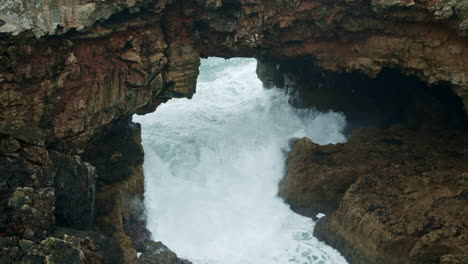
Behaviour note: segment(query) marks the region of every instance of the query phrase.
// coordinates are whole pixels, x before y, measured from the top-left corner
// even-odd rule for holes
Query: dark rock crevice
[[[344,113],[347,120],[347,132],[348,136],[355,129],[368,126],[387,127],[394,124],[401,124],[412,129],[418,129],[424,126],[432,126],[444,128],[458,128],[467,127],[468,119],[464,109],[463,101],[454,93],[452,87],[445,83],[430,85],[413,76],[407,76],[395,69],[384,69],[374,78],[356,72],[346,73],[333,72],[321,68],[311,59],[304,58],[300,60],[277,60],[269,58],[258,58],[257,73],[266,88],[273,87],[285,88],[287,94],[291,96],[290,103],[299,108],[314,108],[320,111],[332,111]]]
[[[467,186],[467,129],[432,129],[410,130],[400,125],[395,125],[385,129],[367,128],[356,131],[345,144],[319,146],[304,138],[294,142],[286,163],[286,176],[280,184],[280,194],[297,212],[312,216],[319,212],[325,212],[327,216],[319,220],[314,231],[314,235],[337,249],[352,263],[452,263],[441,261],[445,259],[460,259],[459,264],[466,258],[466,232],[464,220],[467,206],[466,194]]]
[[[467,183],[467,152],[468,117],[464,110],[462,101],[446,83],[430,86],[414,77],[405,76],[394,70],[383,70],[375,79],[356,73],[336,73],[321,69],[311,62],[281,61],[262,58],[258,63],[257,72],[266,87],[283,87],[291,96],[291,103],[297,107],[306,108],[312,107],[322,111],[337,110],[345,114],[349,123],[348,132],[350,136],[348,142],[341,144],[320,146],[305,138],[293,141],[287,157],[285,176],[279,187],[279,193],[295,212],[314,218],[317,213],[326,213],[326,217],[319,219],[313,234],[339,250],[350,263],[464,263],[467,259],[467,237],[464,220],[468,206],[466,197]]]
[[[77,1],[51,0],[29,5],[29,1],[17,1],[22,5],[12,10],[10,6],[0,5],[0,262],[43,261],[46,257],[57,262],[67,256],[77,262],[102,261],[133,263],[137,261],[131,240],[124,231],[134,238],[146,236],[144,230],[134,230],[131,223],[140,223],[140,214],[131,211],[130,200],[140,199],[143,191],[142,156],[137,127],[128,120],[131,115],[151,112],[172,97],[190,97],[194,94],[200,56],[243,56],[267,58],[280,62],[281,75],[274,75],[269,83],[282,82],[292,87],[299,85],[305,89],[297,89],[296,105],[300,107],[312,106],[345,112],[352,121],[350,131],[369,124],[387,127],[394,123],[403,123],[414,131],[441,127],[441,123],[450,129],[467,121],[460,111],[463,102],[465,111],[468,105],[467,46],[468,10],[462,1],[340,1],[198,0],[115,0],[111,1],[81,0]],[[117,241],[114,256],[100,246],[104,241]],[[59,238],[49,237],[59,224],[68,228]],[[445,262],[463,258],[454,254],[442,256]],[[322,160],[327,158],[323,149],[311,156]],[[344,188],[337,188],[333,199],[340,201]],[[399,142],[404,140],[391,138],[386,141],[392,146]],[[458,137],[447,132],[447,142]],[[266,71],[275,73],[276,62]],[[168,259],[173,262],[173,254],[167,254]],[[163,248],[151,243],[151,248]],[[421,81],[405,75],[417,76]],[[92,198],[96,185],[96,199]],[[336,201],[334,207],[343,208]],[[73,238],[63,236],[68,232]]]

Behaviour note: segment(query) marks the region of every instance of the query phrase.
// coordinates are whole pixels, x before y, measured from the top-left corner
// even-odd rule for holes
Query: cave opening
[[[156,241],[160,240],[181,256],[197,263],[283,263],[287,260],[296,263],[315,263],[318,259],[331,263],[347,263],[335,250],[317,241],[312,234],[316,212],[290,205],[294,211],[309,216],[305,218],[292,212],[278,195],[278,184],[283,177],[285,157],[284,152],[290,139],[306,136],[321,145],[342,143],[357,129],[370,126],[385,128],[398,124],[415,131],[454,129],[466,129],[468,122],[461,100],[447,84],[428,85],[413,76],[407,76],[394,69],[385,69],[374,78],[358,73],[339,73],[323,70],[309,60],[281,61],[261,58],[257,60],[241,58],[227,60],[220,58],[203,59],[197,83],[197,94],[191,99],[176,99],[160,106],[156,112],[143,116],[135,116],[133,120],[142,124],[143,145],[145,150],[145,205],[147,212],[147,227]],[[322,208],[320,212],[332,213],[336,208]]]
[[[314,157],[307,152],[305,163],[314,165],[314,159],[336,171],[351,172],[350,185],[358,176],[361,185],[354,185],[347,205],[338,200],[315,227],[322,225],[322,240],[339,250],[351,263],[407,262],[430,263],[455,263],[454,258],[466,258],[462,212],[467,208],[468,92],[466,37],[466,6],[459,1],[420,1],[415,5],[398,3],[406,1],[269,1],[207,0],[157,1],[89,0],[83,5],[55,0],[35,2],[6,0],[9,4],[0,4],[0,62],[1,103],[0,126],[0,200],[4,206],[0,209],[0,262],[45,262],[58,257],[77,262],[137,263],[136,250],[144,256],[162,252],[143,243],[136,244],[132,234],[147,239],[146,218],[139,218],[146,207],[139,204],[146,180],[148,220],[155,239],[167,241],[172,249],[197,263],[272,263],[277,262],[330,263],[343,261],[335,251],[315,241],[311,233],[313,222],[294,213],[276,195],[290,138],[306,136],[323,145],[314,144]],[[204,61],[195,100],[178,99],[159,107],[169,99],[193,96],[200,57],[213,56],[277,56],[276,59],[260,57],[258,67],[253,60]],[[146,159],[144,176],[140,125],[132,122],[133,114],[153,112],[157,106],[158,113],[134,119],[142,122]],[[383,227],[370,235],[366,226]],[[342,207],[341,217],[330,218]],[[256,67],[262,82],[252,74]],[[368,217],[355,216],[354,212],[364,212]],[[342,226],[355,233],[339,232]],[[369,125],[380,128],[366,130]]]
[[[462,99],[455,93],[450,85],[442,82],[430,85],[416,77],[403,74],[398,69],[384,68],[378,75],[373,78],[358,72],[335,72],[322,69],[312,59],[296,60],[278,60],[261,58],[259,62],[258,73],[266,87],[284,87],[291,95],[290,103],[299,108],[315,108],[320,111],[327,111],[331,110],[344,113],[347,120],[346,135],[351,135],[356,129],[369,126],[387,128],[396,124],[400,124],[410,129],[417,130],[424,128],[451,129],[467,128],[468,120]]]
[[[312,234],[314,223],[312,219],[294,213],[278,195],[278,184],[283,175],[285,157],[284,152],[291,138],[307,136],[319,144],[332,144],[346,141],[342,131],[345,126],[345,116],[334,112],[320,112],[309,109],[296,109],[291,106],[283,88],[264,89],[255,72],[257,65],[256,59],[239,58],[226,60],[220,58],[202,59],[197,85],[197,92],[192,99],[174,99],[159,107],[155,113],[134,117],[142,126],[143,146],[145,150],[145,205],[147,212],[147,225],[155,241],[161,241],[180,256],[196,263],[323,263],[347,263],[337,251],[317,240]]]

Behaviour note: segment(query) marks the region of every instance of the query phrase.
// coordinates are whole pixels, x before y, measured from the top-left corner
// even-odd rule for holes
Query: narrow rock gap
[[[345,125],[344,116],[333,112],[323,113],[306,109],[295,109],[290,106],[287,95],[282,88],[264,89],[255,72],[257,62],[253,59],[232,59],[210,58],[203,60],[197,86],[197,93],[191,100],[175,99],[159,107],[155,113],[134,118],[142,124],[143,144],[145,151],[145,204],[147,211],[147,226],[154,240],[160,240],[182,257],[197,263],[237,264],[242,263],[342,263],[347,263],[335,250],[317,241],[312,235],[314,223],[311,219],[294,214],[278,196],[278,183],[283,175],[284,156],[282,150],[288,147],[289,138],[308,136],[320,144],[344,142],[345,138],[341,132]]]

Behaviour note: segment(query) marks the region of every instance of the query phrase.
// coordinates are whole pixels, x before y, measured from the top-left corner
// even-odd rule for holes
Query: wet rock
[[[20,148],[20,144],[16,139],[9,137],[5,137],[7,138],[0,139],[0,154],[6,155],[7,154],[11,154],[18,150]]]
[[[44,166],[48,166],[52,165],[52,163],[49,157],[49,153],[45,147],[34,146],[30,146],[32,147],[26,147],[21,150],[21,152],[22,156],[26,158],[29,161]]]
[[[34,145],[43,145],[45,141],[45,134],[43,130],[33,124],[29,124],[16,121],[12,122],[4,123],[0,124],[0,134],[12,137]]]
[[[141,145],[141,129],[139,124],[131,122],[131,118],[126,117],[114,123],[113,126],[90,144],[82,155],[85,160],[91,163],[96,168],[98,177],[98,182],[106,184],[116,183],[128,179],[132,173],[135,166],[143,163],[144,157],[143,149]]]
[[[414,77],[405,76],[399,71],[384,69],[374,79],[359,73],[339,73],[325,70],[317,66],[313,60],[304,59],[299,61],[283,60],[262,57],[257,64],[257,74],[266,87],[273,85],[285,89],[290,96],[289,101],[292,105],[298,108],[314,108],[323,112],[331,111],[343,113],[346,117],[346,123],[345,133],[349,134],[355,129],[368,126],[387,127],[391,125],[400,123],[412,129],[417,129],[429,123],[433,126],[446,127],[463,127],[468,123],[468,119],[464,110],[464,104],[451,88],[442,84],[431,86]]]
[[[129,223],[133,223],[142,217],[142,211],[139,204],[134,202],[143,199],[144,180],[143,169],[142,167],[144,155],[141,143],[141,129],[139,124],[132,123],[130,116],[120,120],[101,134],[88,146],[83,154],[84,159],[89,160],[96,169],[98,177],[97,180],[96,205],[96,224],[100,230],[118,244],[121,258],[120,263],[136,263],[136,252],[132,245],[132,239],[136,239],[138,231],[131,228],[127,229]],[[147,233],[144,220],[140,226],[142,234]]]
[[[84,252],[86,259],[85,263],[123,263],[122,252],[117,242],[109,236],[95,231],[87,230],[80,230],[76,229],[59,227],[54,232],[52,236],[59,239],[64,239],[73,242],[75,246],[77,246]]]
[[[55,188],[56,203],[55,214],[58,223],[65,226],[79,228],[86,228],[91,226],[94,220],[95,193],[96,177],[95,168],[88,163],[81,161],[79,157],[66,155],[53,151],[50,154],[56,171]]]
[[[139,242],[143,242],[151,239],[151,232],[147,229],[146,212],[143,200],[137,197],[133,197],[131,200],[129,207],[130,207],[130,214],[123,218],[123,228],[125,233],[129,236],[131,240],[134,244],[138,244]]]
[[[6,157],[0,156],[0,234],[11,236],[21,236],[30,239],[43,239],[54,224],[53,212],[55,199],[51,185],[51,181],[54,175],[46,168],[39,168],[29,163],[24,159],[20,157]]]
[[[24,31],[31,30],[37,37],[49,34],[57,34],[56,29],[58,27],[62,29],[62,33],[72,29],[84,30],[99,20],[109,18],[111,15],[120,11],[124,8],[137,8],[147,1],[143,0],[130,1],[120,0],[110,3],[98,1],[83,1],[71,2],[64,0],[57,0],[50,4],[42,1],[34,4],[21,0],[13,4],[9,2],[0,5],[0,17],[11,24],[6,28],[2,29],[0,32],[11,32],[16,35]]]
[[[294,60],[313,58],[315,67],[333,72],[359,72],[374,78],[384,68],[396,68],[403,74],[413,75],[432,85],[446,83],[463,101],[467,110],[468,81],[466,67],[468,59],[466,39],[468,24],[463,1],[390,1],[218,1],[80,0],[22,1],[0,3],[0,139],[0,234],[38,242],[44,240],[55,226],[52,212],[57,195],[56,212],[57,220],[61,225],[87,228],[93,217],[93,183],[96,176],[99,183],[96,204],[97,211],[96,227],[120,245],[124,261],[131,263],[137,261],[130,240],[124,232],[123,224],[131,213],[128,202],[136,196],[140,199],[143,192],[142,151],[136,136],[127,136],[125,129],[104,139],[109,129],[134,113],[148,113],[172,97],[193,97],[200,57],[260,56]],[[19,260],[23,254],[19,245],[11,245],[1,261]],[[424,245],[437,245],[439,236],[450,242],[452,237],[435,233],[416,246],[424,251]],[[19,192],[12,198],[17,188],[33,188],[31,204],[24,203]],[[419,230],[417,224],[394,223],[396,233],[404,229]],[[30,263],[37,257],[55,256],[57,260],[64,256],[52,253],[42,256],[25,255]],[[340,191],[327,192],[330,204],[341,196]],[[71,257],[76,255],[75,248],[57,243],[57,250],[63,246]],[[79,155],[97,169],[97,176],[89,165],[75,156]],[[358,103],[348,98],[346,102]],[[119,138],[132,143],[121,142]]]
[[[21,236],[27,239],[39,240],[44,238],[55,224],[53,212],[55,199],[53,189],[49,187],[43,188],[17,187],[15,191],[8,198],[4,208],[2,208],[2,214],[0,224],[0,229],[3,234]],[[5,195],[6,191],[1,194]]]
[[[32,202],[32,198],[34,191],[32,188],[28,187],[24,188],[17,188],[15,192],[12,195],[8,202],[8,206],[15,209],[19,210],[21,209],[25,210],[28,209]]]
[[[202,6],[212,9],[216,9],[221,7],[222,5],[222,1],[220,0],[197,0],[197,3]]]
[[[430,129],[415,131],[406,129],[401,126],[394,126],[388,129],[363,129],[353,134],[347,143],[334,145],[319,146],[306,139],[296,140],[288,157],[288,173],[280,188],[287,201],[303,209],[309,206],[315,210],[338,209],[318,221],[314,231],[315,235],[340,251],[350,263],[439,263],[439,261],[454,261],[468,250],[465,240],[467,235],[464,226],[464,217],[467,213],[468,204],[466,199],[468,159],[465,153],[468,146],[467,134],[465,130],[450,130]],[[324,209],[317,206],[323,197],[332,199],[323,201]],[[330,200],[334,202],[338,201],[338,207],[332,206]]]
[[[440,262],[442,264],[458,264],[467,263],[468,261],[468,255],[466,254],[453,254],[449,255],[446,255],[441,257]]]
[[[199,72],[198,68],[200,64],[200,58],[197,52],[190,46],[176,44],[172,44],[168,50],[168,70],[166,74],[166,81],[173,84],[170,91],[174,93],[173,97],[190,97],[195,93],[196,81],[196,77],[198,76]]]
[[[52,237],[47,238],[39,243],[27,240],[19,240],[19,249],[21,253],[15,257],[16,261],[14,263],[71,263],[81,264],[88,263],[93,264],[102,263],[102,258],[95,252],[95,248],[90,244],[89,239],[82,239],[70,236],[66,236],[60,239]]]
[[[279,185],[279,194],[287,203],[291,205],[292,209],[303,214],[313,217],[319,213],[323,213],[327,214],[337,209],[345,193],[351,184],[355,182],[360,174],[364,172],[362,166],[347,165],[345,159],[334,160],[341,147],[340,145],[322,147],[314,143],[309,138],[301,138],[293,142],[286,161],[286,172],[285,176]]]
[[[70,244],[58,239],[53,238],[49,238],[41,243],[43,247],[44,253],[47,254],[45,258],[46,263],[57,264],[61,263],[80,264],[84,263],[84,255],[82,251],[75,247]]]
[[[280,70],[280,64],[273,60],[265,58],[257,58],[257,62],[256,73],[258,77],[262,82],[264,88],[269,88],[278,87],[280,88],[285,87],[285,80],[284,74]]]
[[[138,264],[191,264],[191,262],[183,259],[179,259],[175,253],[173,252],[163,244],[160,242],[148,241],[144,243],[136,246],[137,250],[142,253],[138,259]]]

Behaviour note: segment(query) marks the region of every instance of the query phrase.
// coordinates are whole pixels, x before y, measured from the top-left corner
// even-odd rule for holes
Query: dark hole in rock
[[[425,127],[458,128],[467,127],[468,119],[464,111],[462,99],[454,93],[449,84],[439,83],[431,86],[414,76],[408,76],[395,69],[383,69],[375,79],[358,72],[347,73],[331,72],[320,68],[311,60],[301,60],[291,61],[267,59],[262,58],[258,60],[257,73],[265,87],[284,87],[291,95],[291,103],[298,108],[304,108],[313,107],[321,111],[327,111],[331,110],[345,113],[347,120],[346,134],[351,134],[355,129],[367,126],[375,126],[383,128],[399,123],[410,129],[418,129]]]

